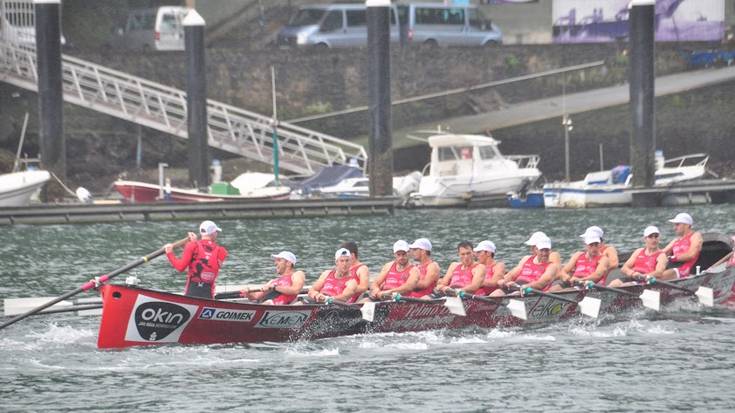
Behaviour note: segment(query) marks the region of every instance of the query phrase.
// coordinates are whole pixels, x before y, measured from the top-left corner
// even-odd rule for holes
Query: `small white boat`
[[[314,190],[312,194],[319,197],[326,198],[335,198],[348,199],[369,197],[369,177],[354,177],[342,180],[336,185],[319,188]],[[393,195],[399,198],[404,198],[408,197],[410,193],[415,192],[418,188],[421,177],[421,173],[416,171],[401,177],[393,177]]]
[[[30,202],[31,198],[51,177],[49,172],[44,170],[27,170],[25,171],[9,173],[0,175],[0,207],[16,207],[27,206]]]
[[[487,136],[478,135],[450,134],[445,133],[428,137],[428,142],[432,150],[428,174],[422,176],[418,193],[412,194],[410,204],[418,206],[456,206],[471,203],[475,200],[488,199],[504,203],[508,192],[518,191],[525,185],[533,184],[542,174],[537,167],[539,160],[538,155],[517,155],[503,156],[498,149],[499,141]]]
[[[631,185],[632,174],[630,166],[622,165],[606,171],[588,173],[583,180],[571,182],[557,182],[544,185],[544,204],[546,208],[578,208],[631,205],[632,201],[632,194],[627,190]],[[655,186],[662,186],[670,185],[679,182],[701,178],[706,172],[706,164],[709,157],[705,154],[691,154],[667,160],[663,160],[663,155],[659,153],[657,157],[657,169],[655,173]]]

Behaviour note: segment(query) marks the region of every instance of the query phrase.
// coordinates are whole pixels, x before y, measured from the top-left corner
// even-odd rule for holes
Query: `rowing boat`
[[[530,294],[523,297],[507,297],[484,301],[467,299],[462,302],[465,315],[455,314],[446,307],[443,299],[423,302],[384,301],[376,304],[368,322],[361,311],[361,305],[333,304],[265,305],[246,302],[202,299],[127,285],[108,284],[101,287],[103,309],[98,341],[98,348],[106,349],[174,343],[185,344],[214,344],[306,340],[365,333],[421,331],[435,329],[487,328],[546,324],[577,317],[577,303],[586,297],[599,298],[602,314],[615,314],[641,306],[641,300],[635,297],[647,289],[660,291],[662,304],[690,296],[687,292],[660,284],[631,286],[623,289],[634,294],[621,294],[613,291],[586,289],[563,292],[554,296]],[[729,299],[735,282],[735,268],[724,263],[709,268],[733,249],[727,236],[706,236],[703,250],[697,265],[708,270],[689,278],[672,281],[672,285],[692,290],[702,287],[711,287],[715,303],[722,303]],[[522,301],[527,315],[525,320],[513,316],[507,305],[510,299]]]

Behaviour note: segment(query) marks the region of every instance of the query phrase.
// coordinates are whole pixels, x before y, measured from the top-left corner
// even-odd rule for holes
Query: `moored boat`
[[[601,290],[577,290],[559,293],[554,296],[532,294],[522,297],[503,297],[494,301],[467,299],[463,301],[465,315],[457,315],[445,307],[443,299],[423,302],[386,301],[375,304],[370,322],[364,318],[359,305],[332,304],[266,305],[243,302],[203,299],[123,285],[108,285],[102,286],[103,310],[97,347],[104,349],[172,343],[188,344],[241,343],[272,341],[304,340],[373,332],[402,332],[449,328],[454,329],[469,327],[489,328],[501,326],[535,325],[555,322],[577,316],[578,305],[568,300],[579,301],[588,296],[601,299],[600,313],[614,314],[641,306],[641,301],[634,296]],[[696,266],[709,269],[695,276],[671,282],[676,286],[694,290],[700,287],[712,288],[715,303],[723,303],[730,298],[735,280],[735,267],[725,262],[709,268],[732,250],[729,238],[721,236],[706,242]],[[639,294],[646,289],[660,290],[662,303],[668,303],[679,298],[688,297],[690,293],[658,284],[647,286],[638,285],[624,288],[629,292]],[[526,309],[526,321],[514,317],[507,305],[510,299],[522,301]]]
[[[49,172],[44,170],[27,170],[25,171],[9,173],[0,175],[0,207],[16,207],[27,206],[30,202],[31,198],[51,177]]]

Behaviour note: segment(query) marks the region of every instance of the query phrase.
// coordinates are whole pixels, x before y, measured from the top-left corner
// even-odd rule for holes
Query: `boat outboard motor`
[[[93,203],[93,197],[91,193],[86,189],[83,187],[78,187],[75,192],[77,197],[81,203],[89,204]]]

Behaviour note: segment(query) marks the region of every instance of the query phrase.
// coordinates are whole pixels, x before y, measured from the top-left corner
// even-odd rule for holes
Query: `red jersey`
[[[672,250],[674,256],[678,256],[686,253],[689,251],[691,244],[691,238],[694,232],[689,233],[689,234],[674,242]],[[678,268],[679,278],[685,278],[689,276],[691,269],[697,261],[699,257],[699,252],[696,256],[686,262]]]
[[[402,286],[408,279],[410,275],[410,272],[413,266],[409,264],[402,271],[398,271],[396,266],[396,262],[394,261],[391,266],[387,274],[382,286],[382,290],[388,290],[398,288]]]
[[[579,278],[583,278],[593,274],[596,270],[602,255],[600,254],[591,257],[584,251],[577,259],[575,266],[575,270],[572,276]],[[597,283],[605,284],[606,272],[602,277]]]
[[[354,279],[358,284],[360,280],[356,279],[350,272],[350,275],[342,277],[336,277],[336,269],[333,269],[328,275],[325,280],[324,284],[320,292],[325,295],[332,297],[336,296],[341,295],[346,287],[347,282]],[[352,303],[356,301],[356,296],[351,296],[347,301],[348,303]]]
[[[633,271],[643,274],[649,274],[655,271],[657,262],[658,256],[664,252],[662,250],[658,250],[650,255],[647,255],[645,248],[641,248],[637,256],[633,266]]]
[[[411,292],[406,294],[407,297],[411,297],[418,298],[431,294],[436,286],[436,281],[430,285],[423,289]],[[424,265],[418,265],[419,273],[419,281],[423,281],[427,275],[428,267],[434,261],[430,261]]]
[[[515,281],[519,284],[523,284],[530,283],[538,281],[545,272],[547,268],[551,263],[549,261],[541,263],[534,263],[534,256],[528,258],[522,267],[521,272]],[[550,284],[543,289],[545,290],[550,287]]]
[[[272,299],[274,304],[284,305],[289,304],[295,300],[297,296],[295,295],[290,295],[279,293],[276,297]],[[286,274],[288,275],[283,275],[273,281],[273,286],[292,286],[292,274]]]
[[[473,277],[472,270],[477,264],[473,263],[470,267],[465,267],[461,264],[457,265],[454,270],[451,277],[450,282],[450,288],[464,288],[472,283]]]
[[[494,274],[494,266],[498,263],[494,262],[486,267],[485,281],[489,281],[493,278]],[[474,292],[475,295],[479,295],[484,296],[489,294],[494,291],[498,287],[494,288],[486,287],[482,287]]]
[[[191,283],[202,283],[209,286],[212,298],[215,293],[215,281],[217,277],[222,263],[228,255],[227,251],[224,247],[217,245],[213,240],[199,240],[194,242],[191,241],[186,244],[181,259],[177,259],[173,252],[166,254],[170,262],[177,271],[182,271],[188,267],[185,294],[188,294]]]

